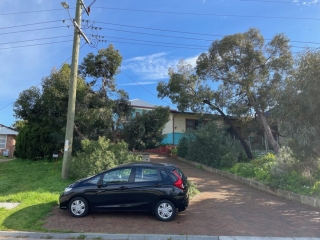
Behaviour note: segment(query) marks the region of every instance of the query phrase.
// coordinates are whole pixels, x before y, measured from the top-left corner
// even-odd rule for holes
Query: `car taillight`
[[[184,190],[184,186],[183,181],[179,174],[175,171],[172,172],[177,176],[178,180],[174,182],[174,186],[175,186],[183,190]]]

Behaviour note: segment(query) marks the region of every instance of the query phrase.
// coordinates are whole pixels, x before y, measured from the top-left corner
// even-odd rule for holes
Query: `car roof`
[[[176,167],[176,165],[169,163],[159,163],[143,162],[132,162],[134,163],[129,163],[118,166],[119,167],[124,167],[129,166],[134,167],[132,166],[148,167]]]

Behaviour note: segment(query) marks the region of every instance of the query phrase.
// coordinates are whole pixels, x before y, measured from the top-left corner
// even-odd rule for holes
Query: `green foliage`
[[[162,133],[163,128],[164,130],[165,125],[168,121],[169,117],[169,107],[157,107],[153,110],[145,111],[140,115],[135,117],[129,122],[124,125],[124,131],[123,129],[125,140],[129,144],[129,149],[133,149],[141,151],[147,149],[152,149],[158,147],[165,136]]]
[[[302,161],[317,161],[320,157],[320,127],[318,119],[320,118],[320,114],[319,110],[320,106],[319,90],[318,85],[319,87],[320,64],[320,51],[308,49],[297,57],[295,67],[291,74],[287,77],[285,87],[280,89],[277,104],[273,111],[273,113],[280,123],[281,132],[289,139],[288,143],[295,155]]]
[[[172,103],[177,104],[178,109],[182,112],[190,110],[201,115],[207,114],[218,113],[231,128],[240,141],[249,159],[252,158],[252,154],[248,145],[227,115],[221,109],[226,106],[225,100],[229,98],[233,98],[231,92],[229,95],[225,93],[224,89],[218,88],[221,89],[217,91],[211,88],[210,83],[207,78],[199,76],[191,65],[182,60],[177,65],[176,69],[170,68],[169,73],[170,78],[168,82],[160,81],[157,86],[158,96],[162,98],[167,97],[171,99]],[[181,156],[187,154],[182,151]]]
[[[170,154],[173,155],[178,155],[178,148],[176,147],[170,149]]]
[[[186,134],[182,136],[179,141],[177,149],[179,150],[177,152],[178,156],[183,157],[183,158],[187,156],[188,152],[188,148],[189,144],[188,140],[188,136]]]
[[[104,137],[99,137],[98,141],[86,140],[82,140],[82,151],[78,152],[75,157],[72,158],[69,168],[69,176],[73,178],[82,178],[97,174],[101,172],[122,164],[137,161],[141,161],[141,157],[133,154],[128,151],[128,145],[124,142],[120,142],[116,144],[110,142],[110,140],[106,140]]]
[[[280,149],[279,154],[275,155],[271,153],[260,155],[250,162],[244,163],[237,163],[230,168],[223,169],[227,171],[246,178],[254,179],[270,186],[284,190],[291,191],[299,194],[320,197],[320,175],[319,166],[314,166],[315,170],[310,172],[296,161],[292,156],[292,152],[287,148],[285,147]]]
[[[37,160],[47,158],[51,158],[52,154],[58,150],[59,150],[57,145],[53,139],[53,134],[51,128],[41,126],[36,124],[32,125],[33,124],[27,124],[21,128],[19,134],[17,135],[16,142],[15,156],[24,159],[28,159]]]
[[[193,199],[196,195],[200,193],[200,192],[197,188],[197,187],[193,182],[188,180],[188,191],[190,199]]]
[[[115,76],[119,71],[122,59],[120,53],[111,45],[106,49],[99,50],[97,55],[89,54],[84,60],[80,67],[81,72],[83,77],[89,76],[94,78],[93,82],[88,83],[84,78],[78,77],[77,81],[76,104],[75,109],[74,134],[72,144],[74,153],[81,148],[81,140],[86,139],[97,140],[99,136],[105,136],[111,138],[114,131],[115,122],[113,118],[114,114],[124,115],[130,112],[127,96],[125,92],[120,90],[115,90]],[[62,150],[64,142],[66,121],[67,117],[69,84],[71,71],[69,65],[65,64],[60,70],[53,69],[48,77],[43,78],[41,87],[32,87],[22,92],[14,105],[14,111],[16,117],[23,120],[22,124],[16,126],[21,128],[25,124],[30,124],[30,129],[36,125],[43,129],[51,129],[50,138],[44,135],[49,144],[56,146],[53,150]],[[35,149],[39,146],[30,145],[38,142],[35,141],[20,143],[26,148]],[[107,88],[110,92],[118,94],[119,98],[114,100],[115,94],[112,99],[107,97]],[[96,83],[99,80],[101,81],[100,89]],[[38,156],[40,157],[44,156],[40,151]],[[23,150],[19,152],[23,154]]]
[[[258,29],[251,28],[246,32],[226,36],[219,40],[214,41],[207,52],[201,54],[197,61],[197,75],[204,79],[211,79],[215,82],[221,82],[221,86],[218,93],[219,96],[224,96],[222,99],[226,107],[229,114],[239,116],[237,117],[251,116],[253,112],[257,114],[257,118],[261,121],[262,126],[267,135],[268,140],[276,153],[280,148],[270,131],[270,128],[264,113],[269,107],[273,107],[276,103],[276,94],[279,88],[283,86],[285,76],[292,66],[292,56],[289,44],[289,39],[282,34],[275,35],[267,44]]]
[[[185,157],[190,160],[199,162],[203,164],[217,168],[226,167],[230,167],[237,161],[237,157],[241,149],[239,148],[237,140],[232,139],[230,135],[226,132],[224,128],[219,127],[216,123],[212,121],[205,125],[200,126],[197,130],[187,131],[182,137],[179,143],[178,148],[178,156]]]
[[[115,75],[119,73],[122,60],[122,57],[118,50],[117,51],[111,43],[107,48],[98,50],[98,52],[95,56],[93,53],[88,53],[79,67],[79,71],[80,71],[83,77],[93,77],[94,80],[90,82],[91,86],[96,85],[97,81],[100,80],[102,84],[99,84],[99,91],[103,96],[101,97],[106,98],[109,90],[115,90]]]
[[[254,166],[252,164],[248,163],[237,163],[229,169],[230,172],[243,177],[248,178],[253,178],[255,177],[255,173]]]
[[[269,185],[281,189],[299,193],[302,194],[310,195],[311,194],[310,187],[310,181],[299,173],[295,171],[293,171],[285,174],[275,175],[273,174],[271,178],[270,179]]]

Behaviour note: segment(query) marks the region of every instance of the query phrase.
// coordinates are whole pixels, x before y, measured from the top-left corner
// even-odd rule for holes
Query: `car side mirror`
[[[103,185],[103,181],[101,180],[100,179],[97,183],[97,184],[98,187],[102,187]]]

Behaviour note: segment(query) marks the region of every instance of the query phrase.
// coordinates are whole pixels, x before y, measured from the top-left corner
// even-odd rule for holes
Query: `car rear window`
[[[136,168],[136,173],[135,180],[133,181],[138,182],[145,182],[154,181],[158,181],[158,171],[155,169],[148,168],[144,168],[138,167],[140,168]]]
[[[176,166],[175,170],[180,176],[183,180],[186,180],[187,178],[181,170],[177,167]]]

